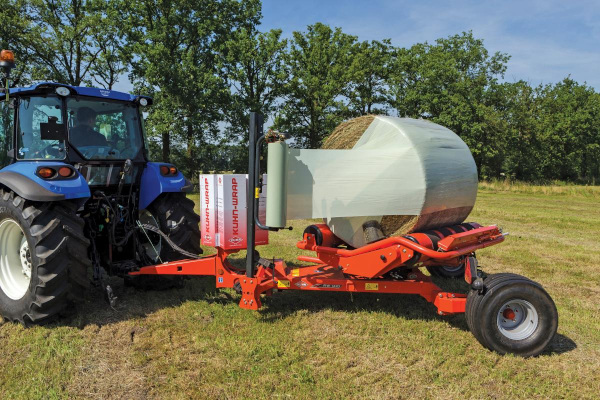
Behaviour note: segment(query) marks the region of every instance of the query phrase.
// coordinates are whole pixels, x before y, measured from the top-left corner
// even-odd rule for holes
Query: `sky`
[[[505,79],[511,81],[523,79],[535,85],[558,82],[569,75],[578,82],[585,82],[600,92],[600,1],[562,0],[522,1],[466,1],[458,0],[436,1],[419,0],[407,1],[389,0],[373,1],[348,0],[344,1],[286,0],[263,0],[263,15],[261,31],[280,27],[288,38],[293,31],[305,31],[307,25],[319,22],[342,28],[344,32],[357,36],[359,40],[378,40],[389,38],[395,46],[408,47],[416,43],[425,42],[471,30],[476,38],[483,39],[485,47],[492,53],[498,51],[511,55]]]
[[[511,82],[523,79],[533,85],[555,83],[568,76],[581,83],[586,83],[600,92],[600,1],[555,0],[487,1],[449,0],[445,1],[351,0],[342,1],[314,0],[263,0],[263,17],[260,30],[264,31],[274,28],[282,28],[284,36],[290,37],[293,31],[305,31],[307,25],[319,22],[342,28],[345,33],[357,36],[359,40],[378,40],[389,38],[395,46],[408,47],[416,43],[425,42],[471,30],[476,38],[483,39],[485,47],[492,53],[498,51],[511,55],[504,80]],[[131,86],[124,77],[114,89],[128,91]]]

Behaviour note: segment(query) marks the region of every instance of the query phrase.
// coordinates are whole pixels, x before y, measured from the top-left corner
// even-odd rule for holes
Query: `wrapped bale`
[[[458,136],[448,129],[426,120],[367,115],[340,124],[324,142],[323,149],[359,149],[366,150],[399,148],[403,150],[405,161],[414,175],[404,187],[397,187],[398,191],[410,191],[420,187],[421,196],[417,196],[420,212],[416,215],[377,215],[334,217],[326,217],[325,221],[335,235],[353,247],[363,246],[370,240],[363,227],[365,223],[379,222],[381,229],[386,236],[393,236],[458,224],[462,223],[470,213],[475,203],[477,190],[477,171],[475,163],[467,146]],[[397,174],[404,174],[401,159]],[[413,172],[417,162],[418,173]]]

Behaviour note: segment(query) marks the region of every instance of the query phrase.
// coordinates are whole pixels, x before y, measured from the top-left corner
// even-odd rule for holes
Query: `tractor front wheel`
[[[75,203],[68,201],[40,203],[28,201],[10,191],[0,188],[0,314],[6,319],[28,325],[48,322],[65,310],[71,300],[81,300],[88,284],[87,269],[91,264],[87,253],[89,244],[83,233],[83,220],[76,215],[77,207]]]

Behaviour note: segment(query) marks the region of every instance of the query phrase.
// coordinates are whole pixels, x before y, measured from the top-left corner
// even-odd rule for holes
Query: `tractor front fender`
[[[161,164],[172,168],[172,164],[162,163],[148,162],[142,174],[141,182],[139,206],[140,210],[146,209],[160,194],[172,192],[187,192],[191,191],[193,186],[183,175],[178,169],[176,175],[165,176],[161,175],[160,170]]]
[[[4,186],[11,190],[23,198],[32,201],[58,201],[74,199],[85,199],[90,197],[90,192],[88,184],[82,176],[76,171],[77,176],[69,179],[55,180],[45,180],[36,175],[36,172],[39,167],[52,167],[57,168],[68,164],[57,162],[47,162],[43,161],[35,162],[26,162],[14,163],[0,170],[0,185]]]

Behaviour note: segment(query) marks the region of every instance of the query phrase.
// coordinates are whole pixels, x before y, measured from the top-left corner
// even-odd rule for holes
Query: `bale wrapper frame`
[[[217,288],[235,288],[241,295],[239,307],[256,311],[262,306],[261,295],[270,295],[277,290],[418,294],[436,307],[439,315],[464,313],[469,329],[482,345],[501,354],[512,353],[523,356],[539,355],[551,340],[557,330],[558,316],[554,302],[541,285],[522,276],[510,273],[486,274],[478,268],[475,251],[503,242],[506,235],[498,226],[481,226],[475,223],[467,223],[403,236],[386,238],[356,249],[344,248],[336,245],[335,237],[325,224],[310,225],[304,232],[303,238],[296,244],[299,249],[314,251],[314,256],[299,256],[298,260],[309,265],[289,267],[282,259],[268,260],[260,257],[254,248],[255,227],[276,231],[283,228],[265,226],[258,220],[259,180],[259,161],[262,142],[285,141],[284,135],[273,133],[263,134],[263,120],[260,114],[252,113],[250,120],[248,209],[247,216],[247,251],[245,271],[237,269],[226,258],[240,249],[226,250],[217,247],[217,254],[196,259],[179,261],[143,267],[129,275],[196,275],[215,276]],[[468,294],[446,292],[436,285],[430,277],[421,272],[420,267],[426,267],[433,275],[464,279],[471,286]]]

